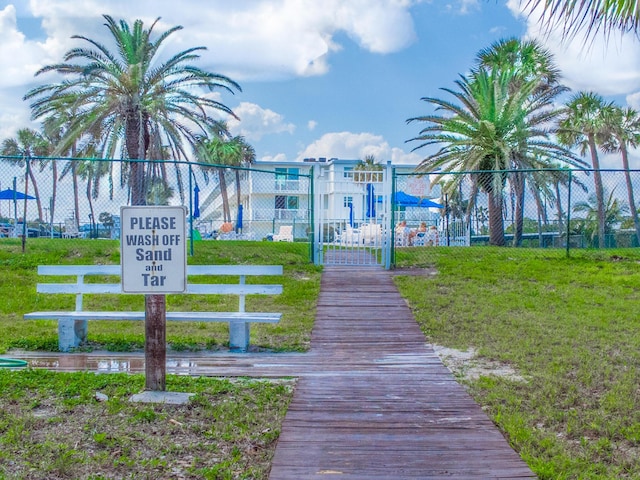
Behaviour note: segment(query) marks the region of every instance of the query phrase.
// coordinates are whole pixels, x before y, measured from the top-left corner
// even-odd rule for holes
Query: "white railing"
[[[293,219],[305,220],[309,219],[308,210],[304,209],[251,209],[251,220],[257,221],[272,220],[295,220]]]

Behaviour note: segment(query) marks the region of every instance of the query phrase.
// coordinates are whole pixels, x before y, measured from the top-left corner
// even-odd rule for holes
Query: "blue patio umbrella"
[[[36,198],[33,196],[19,192],[15,190],[11,189],[6,189],[1,191],[0,192],[0,200],[25,200],[23,199],[31,200]]]
[[[428,199],[410,195],[402,191],[397,191],[394,198],[394,203],[399,206],[410,207],[435,208],[444,208],[443,205],[439,204]]]
[[[366,198],[367,203],[366,210],[366,218],[375,218],[376,216],[375,204],[376,202],[374,185],[369,182],[366,186],[367,193]]]
[[[353,207],[352,203],[351,203],[348,204],[349,210],[349,224],[352,228],[354,224]]]
[[[236,224],[236,230],[238,231],[242,230],[243,226],[243,205],[239,204],[241,205],[238,205],[237,219]]]
[[[14,217],[17,224],[17,200],[32,200],[36,198],[32,196],[9,188],[4,190],[0,191],[0,200],[14,200]]]

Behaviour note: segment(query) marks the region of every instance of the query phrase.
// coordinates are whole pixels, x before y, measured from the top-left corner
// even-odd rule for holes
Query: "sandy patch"
[[[435,352],[446,366],[451,370],[453,374],[466,380],[476,380],[482,376],[496,376],[506,378],[510,380],[517,381],[526,382],[525,378],[509,365],[494,361],[487,360],[477,356],[477,350],[473,348],[463,351],[437,345],[432,345]]]

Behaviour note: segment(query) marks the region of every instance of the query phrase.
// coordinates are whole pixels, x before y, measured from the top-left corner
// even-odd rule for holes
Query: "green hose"
[[[15,359],[4,358],[0,358],[0,368],[22,368],[28,365],[27,361],[23,360]]]

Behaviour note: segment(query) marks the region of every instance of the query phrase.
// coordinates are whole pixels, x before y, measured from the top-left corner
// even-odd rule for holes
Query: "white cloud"
[[[0,88],[19,86],[33,82],[33,75],[42,66],[42,59],[47,57],[46,46],[38,42],[30,41],[18,30],[17,25],[16,11],[13,5],[7,5],[0,13],[0,36],[2,40],[0,44],[0,66],[2,66],[2,75],[0,75]]]
[[[265,109],[253,103],[245,102],[241,102],[238,107],[234,108],[234,112],[240,119],[239,121],[235,119],[231,118],[227,121],[230,131],[235,135],[241,135],[250,141],[259,141],[264,135],[271,134],[286,133],[293,134],[295,130],[295,126],[291,123],[286,123],[283,116],[269,109]]]
[[[307,127],[309,131],[312,131],[317,127],[318,123],[317,121],[311,120],[307,122]]]
[[[566,40],[562,40],[562,26],[551,32],[546,31],[539,21],[540,13],[535,11],[528,17],[523,13],[520,0],[510,0],[506,3],[516,17],[527,18],[527,37],[538,39],[553,55],[563,75],[563,83],[575,90],[590,90],[605,95],[627,94],[640,89],[640,41],[632,34],[623,35],[614,31],[608,39],[602,32],[589,41],[580,36]]]
[[[382,136],[369,133],[335,132],[325,134],[304,149],[298,156],[297,161],[306,158],[316,158],[320,157],[348,159],[363,159],[369,155],[373,155],[379,163],[385,163],[390,160],[395,164],[403,163],[408,164],[417,164],[421,158],[417,155],[412,153],[407,153],[398,148],[391,148]]]
[[[626,100],[628,105],[637,110],[640,110],[640,92],[636,92],[626,96]]]
[[[69,0],[31,0],[30,7],[33,15],[42,19],[43,28],[51,39],[68,47],[71,34],[83,34],[95,38],[105,38],[108,34],[100,15],[107,14],[130,21],[140,18],[148,25],[159,16],[163,18],[157,26],[158,32],[179,24],[186,27],[171,38],[183,48],[199,45],[207,46],[209,50],[202,55],[207,67],[226,74],[237,80],[292,77],[324,74],[329,69],[328,56],[341,48],[334,39],[337,33],[344,32],[364,49],[376,53],[390,53],[405,47],[415,40],[414,24],[409,9],[413,2],[406,0],[325,0],[321,2],[306,0],[258,0],[250,2],[230,2],[223,0],[212,0],[195,8],[185,8],[184,3],[165,0],[113,0],[106,2],[99,0],[87,0],[80,2]]]

